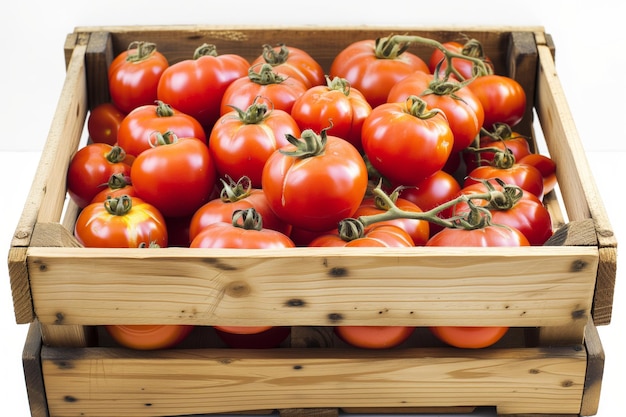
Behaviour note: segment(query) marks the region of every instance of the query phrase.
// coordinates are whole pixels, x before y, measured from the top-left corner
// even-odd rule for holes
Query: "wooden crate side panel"
[[[67,168],[72,155],[78,145],[87,111],[86,80],[84,60],[85,46],[79,42],[72,54],[62,91],[41,158],[20,218],[11,242],[8,258],[8,264],[16,318],[17,323],[28,323],[34,320],[34,316],[28,276],[23,248],[31,245],[37,222],[59,222],[66,196],[65,183]]]
[[[113,249],[104,251],[91,248],[30,248],[29,265],[37,316],[45,324],[150,324],[321,325],[351,324],[410,325],[505,325],[516,326],[567,325],[586,318],[590,311],[597,261],[597,249],[569,247],[492,248],[422,248],[400,249],[360,248],[359,252],[334,248],[296,248],[288,251],[272,250],[233,250],[169,248],[165,249]]]
[[[594,219],[598,243],[600,260],[595,293],[593,315],[596,324],[610,324],[617,265],[617,241],[598,191],[583,148],[556,72],[550,46],[540,43],[539,48],[540,62],[536,103],[537,113],[543,129],[550,155],[557,164],[557,177],[568,217],[571,221],[587,219]]]
[[[30,323],[23,350],[22,357],[26,389],[31,413],[31,417],[49,417],[45,386],[42,371],[41,356],[42,340],[38,322]]]
[[[373,352],[341,349],[199,350],[180,350],[153,352],[135,352],[126,350],[98,348],[76,350],[44,347],[42,351],[43,369],[51,415],[77,416],[81,415],[100,416],[115,414],[134,417],[223,412],[270,408],[391,407],[497,406],[498,413],[539,413],[544,414],[579,413],[586,368],[585,349],[577,346],[560,348],[471,350],[445,349],[408,349]]]

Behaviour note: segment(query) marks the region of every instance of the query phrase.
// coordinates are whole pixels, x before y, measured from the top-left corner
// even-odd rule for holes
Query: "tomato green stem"
[[[210,56],[214,57],[218,56],[216,45],[205,43],[195,49],[193,56],[194,61],[195,60],[200,58],[204,56]]]
[[[228,180],[228,182],[220,177],[223,187],[220,193],[220,197],[221,201],[228,203],[233,203],[243,199],[249,196],[252,190],[252,184],[249,177],[245,176],[241,177],[236,183],[230,176],[226,176]]]
[[[122,189],[123,188],[130,184],[130,177],[127,176],[122,173],[116,173],[112,175],[111,176],[107,184],[108,187],[112,190]]]
[[[292,151],[287,150],[283,148],[278,150],[283,154],[303,159],[306,158],[320,155],[324,152],[327,141],[327,130],[331,128],[332,126],[320,130],[320,134],[315,133],[315,131],[311,129],[306,129],[302,131],[300,139],[290,134],[285,135],[288,142],[296,147],[296,149]]]
[[[264,103],[259,103],[258,101],[260,97],[258,96],[250,106],[245,110],[243,110],[233,105],[227,105],[236,111],[238,120],[243,124],[248,125],[254,124],[258,124],[262,122],[268,118],[272,110]]]
[[[265,62],[273,66],[284,64],[287,60],[290,52],[288,47],[283,43],[278,44],[279,48],[277,52],[272,45],[266,44],[263,45],[263,49],[262,56]]]
[[[174,116],[174,110],[171,105],[164,103],[163,101],[157,100],[156,103],[156,109],[155,109],[157,117],[170,117]]]
[[[156,44],[151,42],[139,41],[134,41],[129,44],[128,48],[129,52],[126,58],[126,61],[131,62],[139,62],[145,60],[157,50]]]
[[[285,80],[285,77],[273,71],[273,65],[265,63],[261,65],[260,70],[257,72],[255,71],[254,66],[249,68],[248,75],[249,79],[253,82],[260,85],[264,85],[279,84]]]
[[[263,228],[262,218],[260,214],[255,209],[251,207],[251,208],[235,210],[232,215],[232,226],[240,228],[247,230],[255,230],[259,231]]]
[[[105,200],[104,205],[105,208],[109,214],[119,216],[123,216],[127,214],[132,208],[132,198],[127,195],[123,195],[118,197],[109,197]]]
[[[127,155],[123,148],[122,148],[118,145],[114,145],[109,151],[106,155],[106,159],[111,163],[118,163],[124,161]]]

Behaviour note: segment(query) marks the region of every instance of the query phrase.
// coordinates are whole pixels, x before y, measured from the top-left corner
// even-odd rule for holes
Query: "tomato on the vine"
[[[481,102],[465,84],[454,80],[447,80],[421,71],[417,71],[401,80],[392,87],[388,96],[388,102],[404,102],[409,96],[417,96],[424,100],[430,108],[443,110],[454,136],[454,141],[452,152],[459,152],[471,144],[480,132],[484,121],[484,113]]]
[[[374,224],[363,230],[359,229],[347,228],[340,224],[338,228],[319,235],[312,239],[307,245],[310,247],[414,247],[413,239],[407,230],[398,225],[391,222],[382,222],[379,224]]]
[[[172,107],[170,104],[157,100],[155,104],[150,104],[137,107],[124,117],[118,132],[118,144],[129,154],[136,156],[153,146],[152,140],[156,139],[152,136],[156,132],[162,132],[171,131],[179,137],[190,137],[198,139],[205,143],[207,139],[205,132],[202,126],[195,118]]]
[[[312,231],[325,231],[337,227],[339,221],[351,216],[355,212],[365,195],[368,184],[368,171],[362,156],[356,148],[344,139],[329,135],[323,130],[318,134],[308,129],[302,132],[301,139],[289,135],[290,144],[274,152],[267,160],[262,174],[262,187],[268,199],[271,208],[281,219],[295,227]]]
[[[112,102],[103,102],[90,110],[87,122],[87,128],[89,137],[93,143],[103,143],[111,145],[115,145],[117,142],[117,136],[120,125],[126,114],[119,110]]]
[[[437,69],[441,75],[447,71],[457,79],[466,80],[471,79],[474,75],[474,68],[475,64],[470,60],[461,58],[451,58],[452,66],[454,70],[462,77],[458,77],[452,70],[447,70],[448,63],[444,56],[444,53],[439,49],[434,49],[428,61],[429,71],[434,74]],[[442,46],[448,51],[470,57],[481,59],[488,68],[493,70],[493,65],[489,57],[485,56],[481,42],[471,39],[463,44],[457,41],[442,42]]]
[[[526,190],[520,189],[511,207],[508,203],[502,207],[499,206],[486,200],[478,199],[472,200],[473,204],[484,207],[487,206],[491,213],[493,223],[512,227],[523,233],[531,245],[539,246],[544,244],[553,234],[552,221],[550,213],[539,198]],[[505,188],[502,184],[496,183],[477,182],[461,189],[458,195],[466,195],[470,196],[487,192],[490,188],[500,191],[505,192]],[[452,210],[454,215],[458,215],[469,212],[470,208],[467,202],[458,202]]]
[[[509,125],[502,123],[496,123],[491,130],[483,129],[477,147],[470,147],[465,149],[463,153],[463,159],[468,173],[478,166],[492,164],[495,156],[498,150],[505,151],[510,151],[515,160],[519,162],[521,158],[531,153],[531,151],[528,138],[517,132],[513,131]]]
[[[318,85],[310,88],[294,102],[291,114],[302,130],[309,129],[319,132],[330,125],[328,133],[342,138],[348,141],[358,149],[362,150],[361,131],[364,120],[371,114],[372,108],[362,93],[356,89],[351,87],[347,80],[336,77],[332,79],[328,78],[326,85]]]
[[[134,161],[130,174],[131,181],[138,196],[157,207],[165,217],[179,217],[193,214],[196,210],[208,201],[214,188],[216,180],[216,172],[206,144],[196,138],[186,137],[179,138],[171,132],[158,133],[155,146],[142,152]]]
[[[286,138],[288,134],[299,136],[302,131],[294,119],[288,112],[278,109],[272,109],[259,98],[244,110],[234,107],[231,112],[227,113],[220,117],[210,132],[209,141],[209,150],[216,167],[219,176],[235,178],[248,177],[254,187],[261,187],[261,175],[266,161],[275,150],[289,144]]]
[[[392,37],[383,37],[375,40],[371,39],[363,40],[352,43],[339,52],[334,58],[331,64],[329,75],[333,78],[338,77],[346,79],[352,87],[360,91],[366,98],[373,108],[386,102],[390,89],[400,80],[416,71],[429,72],[428,64],[418,56],[407,51],[409,44],[395,42]]]
[[[232,111],[233,107],[243,109],[247,108],[255,102],[258,97],[263,97],[270,104],[270,108],[283,110],[290,113],[296,99],[302,95],[308,88],[304,82],[296,78],[292,78],[275,71],[270,64],[262,64],[256,72],[256,67],[250,67],[247,76],[237,79],[228,86],[223,95],[220,108],[220,117]]]
[[[483,106],[485,117],[483,126],[490,130],[495,123],[503,123],[513,126],[517,125],[524,117],[526,110],[526,94],[522,86],[514,79],[507,76],[492,74],[488,74],[474,78],[468,85],[469,89],[477,96]]]
[[[121,174],[125,176],[129,176],[134,157],[128,154],[120,147],[116,145],[114,146],[103,143],[91,143],[79,149],[72,157],[69,164],[67,176],[67,190],[70,197],[77,205],[78,207],[82,208],[89,204],[94,197],[101,191],[107,188],[108,181],[113,174]]]
[[[96,202],[88,205],[78,215],[74,229],[74,234],[79,243],[86,247],[107,248],[134,248],[154,246],[167,247],[168,243],[167,229],[164,218],[157,208],[137,197],[131,197],[126,194],[119,197],[109,198],[103,202]]]
[[[275,230],[287,235],[289,234],[291,228],[289,224],[278,218],[269,205],[268,200],[263,189],[254,187],[249,179],[244,176],[236,182],[229,177],[227,182],[224,178],[220,179],[223,185],[219,197],[209,201],[195,211],[191,219],[189,227],[189,236],[192,241],[207,225],[219,222],[231,222],[234,211],[254,208],[261,218],[263,223],[263,228]]]
[[[170,104],[176,109],[197,119],[208,133],[220,115],[221,99],[228,86],[234,81],[247,75],[250,64],[245,58],[236,54],[218,54],[215,45],[203,44],[194,51],[193,58],[184,60],[173,64],[165,70],[159,82],[157,93],[158,99]]]
[[[156,44],[149,42],[137,41],[131,43],[126,51],[122,52],[114,58],[108,70],[109,91],[111,96],[111,100],[125,115],[138,106],[154,103],[157,98],[157,87],[161,76],[169,64],[167,58],[157,50]]]
[[[266,63],[271,65],[275,71],[287,76],[299,79],[309,88],[314,86],[323,84],[325,79],[324,71],[321,65],[307,52],[301,49],[281,43],[275,46],[267,44],[263,45],[263,50],[262,54],[252,61],[251,65],[255,66]]]
[[[516,162],[514,158],[510,152],[497,152],[492,165],[479,166],[470,171],[464,181],[463,187],[486,180],[493,181],[499,179],[508,184],[516,185],[521,188],[532,193],[541,200],[544,196],[543,183],[543,177],[540,171],[535,167],[531,165]]]
[[[377,228],[383,225],[394,225],[406,231],[410,236],[414,246],[423,246],[428,239],[430,234],[430,225],[428,221],[419,219],[400,218],[391,220],[374,223],[370,228]],[[375,197],[365,197],[357,210],[353,215],[354,218],[379,214],[387,211],[385,204]],[[410,200],[404,198],[398,197],[397,193],[392,193],[393,204],[400,209],[407,212],[422,213],[422,209]]]
[[[452,150],[454,139],[452,131],[442,112],[428,108],[426,102],[413,95],[404,102],[388,103],[375,107],[363,123],[362,136],[363,150],[372,166],[384,177],[396,184],[414,184],[426,178],[444,167]]]

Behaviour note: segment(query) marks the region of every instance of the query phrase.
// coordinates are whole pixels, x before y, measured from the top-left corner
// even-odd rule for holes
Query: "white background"
[[[35,170],[59,96],[65,73],[63,47],[66,35],[77,26],[162,24],[326,25],[471,26],[539,25],[552,35],[556,46],[557,69],[599,189],[619,241],[625,230],[617,194],[620,180],[624,179],[622,158],[626,157],[625,105],[626,89],[623,79],[626,62],[624,51],[626,39],[622,14],[613,8],[616,3],[604,0],[586,1],[460,1],[433,2],[403,1],[339,1],[317,0],[306,2],[272,0],[265,2],[242,0],[216,2],[179,0],[166,2],[157,0],[92,2],[63,0],[34,2],[23,0],[4,7],[0,20],[0,41],[2,56],[0,67],[0,163],[5,192],[2,204],[0,238],[7,251]],[[0,272],[1,377],[4,382],[0,391],[0,414],[15,417],[30,417],[21,365],[21,354],[27,326],[15,324],[7,268]],[[620,304],[624,299],[623,271],[619,267],[612,323],[599,329],[606,355],[605,373],[598,417],[612,417],[623,413],[623,401],[618,390],[626,369],[619,358],[626,351],[623,340],[618,340],[618,334],[624,330],[624,310]]]

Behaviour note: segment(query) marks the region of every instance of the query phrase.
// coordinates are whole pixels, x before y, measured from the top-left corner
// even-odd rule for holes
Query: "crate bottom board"
[[[450,413],[467,412],[483,407],[494,407],[498,415],[593,416],[597,411],[605,356],[594,325],[588,325],[584,344],[571,346],[524,348],[493,348],[478,350],[443,348],[406,348],[375,351],[348,348],[208,349],[178,349],[144,352],[114,347],[60,348],[43,346],[39,326],[32,324],[22,356],[32,417],[96,416],[157,417],[184,415],[278,413],[283,417],[335,416],[341,413],[407,413],[416,414],[428,412]]]

